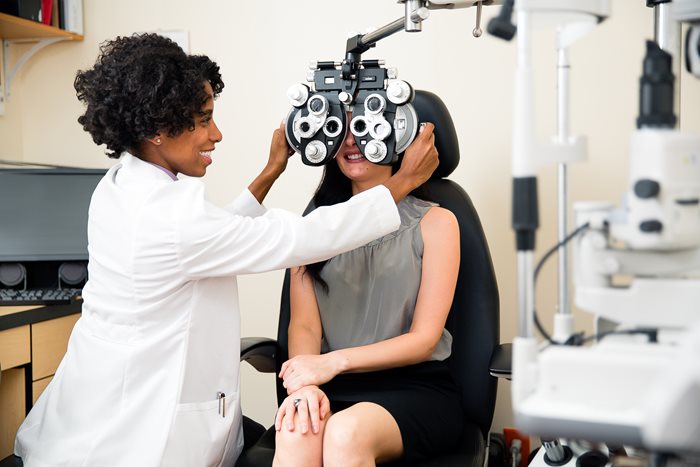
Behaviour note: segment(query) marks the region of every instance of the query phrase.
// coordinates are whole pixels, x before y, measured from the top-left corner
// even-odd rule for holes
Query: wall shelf
[[[0,13],[0,39],[2,43],[2,75],[0,79],[0,115],[4,114],[5,101],[10,94],[12,81],[24,64],[38,51],[51,44],[62,41],[82,41],[84,36],[52,26],[2,13]],[[10,66],[8,54],[10,46],[19,43],[35,43],[32,47],[27,50]]]
[[[21,39],[28,40],[55,37],[62,37],[66,40],[72,40],[83,41],[83,36],[51,26],[6,14],[0,12],[0,39],[15,40]]]

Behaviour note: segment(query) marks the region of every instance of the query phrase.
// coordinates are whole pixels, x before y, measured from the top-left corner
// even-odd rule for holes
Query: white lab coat
[[[89,280],[84,289],[82,314],[73,331],[66,354],[53,379],[18,431],[15,450],[27,467],[62,466],[130,467],[171,466],[195,467],[233,465],[243,446],[239,392],[240,324],[236,276],[315,262],[356,247],[399,228],[399,215],[389,191],[382,186],[363,192],[342,205],[317,209],[305,218],[282,210],[265,210],[247,190],[223,210],[206,201],[202,182],[188,179],[175,181],[158,168],[125,153],[118,164],[110,169],[93,194],[89,216]],[[225,415],[217,397],[218,392],[225,393]]]

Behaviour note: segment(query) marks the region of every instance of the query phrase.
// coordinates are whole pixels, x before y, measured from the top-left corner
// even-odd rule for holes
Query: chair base
[[[14,455],[10,455],[4,459],[0,460],[0,467],[23,467],[23,464],[22,459]]]

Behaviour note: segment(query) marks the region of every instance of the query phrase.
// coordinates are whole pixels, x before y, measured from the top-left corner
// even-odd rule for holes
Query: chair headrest
[[[421,90],[416,90],[413,105],[416,111],[419,122],[432,122],[435,126],[435,144],[439,154],[439,165],[431,177],[431,179],[442,178],[449,176],[457,166],[460,158],[457,134],[449,112],[443,101],[436,95],[430,92]]]

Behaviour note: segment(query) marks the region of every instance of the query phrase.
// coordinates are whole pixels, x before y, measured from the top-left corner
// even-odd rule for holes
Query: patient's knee
[[[324,457],[331,453],[343,458],[354,457],[361,453],[366,453],[369,446],[367,437],[365,436],[362,427],[363,420],[359,417],[352,413],[347,411],[343,411],[335,414],[328,420],[323,441],[323,445]]]
[[[323,431],[315,434],[310,430],[306,433],[302,434],[298,424],[294,431],[290,431],[283,427],[276,435],[276,446],[273,467],[321,467],[322,463],[322,456],[321,452],[322,444]],[[321,431],[325,423],[321,422]]]

